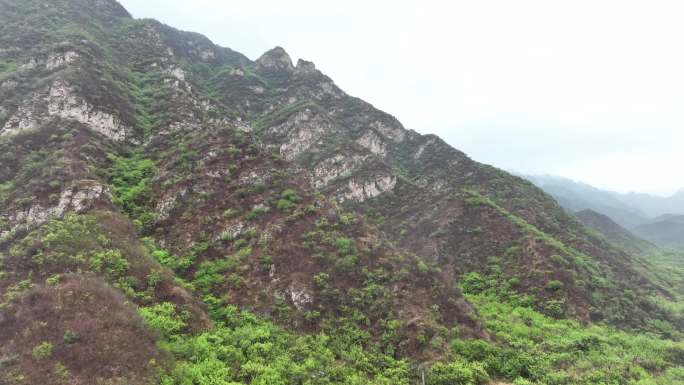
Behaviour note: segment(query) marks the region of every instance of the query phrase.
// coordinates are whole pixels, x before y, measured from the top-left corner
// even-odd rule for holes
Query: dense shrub
[[[175,305],[169,302],[164,302],[148,307],[140,308],[139,312],[145,321],[146,324],[153,330],[157,332],[162,336],[167,338],[176,335],[186,327],[185,323],[177,313]]]
[[[546,288],[547,290],[552,291],[558,291],[563,288],[563,283],[557,280],[553,280],[548,282],[547,281]]]
[[[475,272],[470,272],[463,277],[461,283],[461,288],[464,293],[469,294],[477,294],[483,292],[487,287],[487,283],[485,279],[479,273]]]
[[[43,360],[47,359],[51,357],[53,353],[53,344],[49,342],[45,341],[35,346],[32,350],[32,356],[37,360]]]
[[[427,381],[427,385],[477,385],[486,383],[488,380],[488,376],[482,365],[477,363],[469,363],[461,361],[456,361],[447,364],[441,363],[437,363],[432,366],[428,372]]]
[[[300,199],[297,193],[294,189],[287,189],[281,193],[281,196],[276,205],[279,210],[286,211],[290,210],[296,206]]]
[[[112,183],[112,193],[114,202],[122,207],[127,214],[128,214],[142,226],[153,220],[153,213],[146,210],[147,200],[151,187],[150,183],[155,171],[154,163],[150,160],[138,155],[126,158],[110,154],[109,158],[112,163],[109,173]]]

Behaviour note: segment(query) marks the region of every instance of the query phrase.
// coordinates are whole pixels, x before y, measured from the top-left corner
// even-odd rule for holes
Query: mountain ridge
[[[587,209],[609,216],[627,230],[664,248],[670,248],[681,249],[682,245],[679,241],[684,235],[678,223],[668,220],[678,215],[667,211],[677,212],[684,209],[677,203],[680,199],[678,194],[665,198],[636,193],[624,194],[601,190],[587,184],[575,182],[566,178],[550,176],[526,176],[557,199],[561,205],[572,212],[578,212]],[[655,206],[661,206],[661,209],[654,211]],[[645,213],[651,213],[650,217]]]
[[[517,368],[505,367],[515,349],[501,342],[509,338],[479,314],[474,305],[484,300],[505,302],[534,319],[569,327],[604,322],[627,331],[647,331],[676,337],[683,320],[662,304],[676,296],[657,276],[644,274],[632,256],[593,234],[540,189],[523,179],[475,162],[437,137],[406,130],[396,118],[344,93],[312,63],[300,60],[295,66],[286,51],[278,46],[253,61],[198,34],[178,31],[153,20],[134,20],[113,1],[0,1],[4,69],[0,78],[0,251],[1,327],[0,362],[8,367],[0,381],[34,383],[94,381],[102,383],[212,383],[208,373],[220,373],[220,383],[315,383],[346,383],[409,384],[429,365],[428,377],[453,379],[458,371],[476,376],[540,381],[561,364],[555,361],[533,362],[526,354]],[[109,325],[110,334],[76,325],[73,314],[80,314],[93,325]],[[493,357],[485,369],[476,349],[488,349]],[[122,319],[97,306],[99,301],[127,316]],[[443,362],[466,355],[468,345],[473,362]],[[677,360],[669,356],[660,368],[667,371]],[[140,354],[126,358],[128,347]],[[114,348],[96,353],[103,343]],[[562,342],[575,352],[574,341]]]

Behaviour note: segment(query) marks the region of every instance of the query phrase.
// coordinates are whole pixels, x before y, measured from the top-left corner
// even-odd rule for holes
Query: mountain
[[[669,197],[660,197],[647,194],[631,193],[618,195],[619,199],[625,203],[633,207],[637,207],[644,211],[648,215],[653,217],[668,214],[675,214],[684,215],[684,190],[681,190]]]
[[[555,198],[563,207],[571,212],[577,213],[586,210],[605,215],[625,229],[661,247],[680,249],[684,248],[684,234],[682,226],[684,216],[675,213],[684,211],[684,193],[680,192],[668,198],[657,197],[646,194],[623,194],[598,189],[586,184],[565,178],[548,176],[524,176]],[[601,232],[600,227],[594,229]],[[609,235],[614,231],[608,230]],[[617,237],[624,240],[623,236]]]
[[[653,219],[636,227],[634,232],[644,238],[664,247],[682,250],[684,249],[684,215],[678,215],[666,214]]]
[[[585,209],[574,214],[587,226],[607,238],[613,244],[634,255],[645,255],[657,251],[657,247],[653,244],[649,242],[639,238],[616,223],[609,217],[589,209]]]
[[[646,213],[636,206],[632,206],[624,202],[621,198],[620,194],[614,192],[602,190],[586,184],[561,177],[546,175],[536,175],[534,176],[522,176],[528,179],[548,193],[552,195],[563,207],[572,212],[576,212],[588,209],[608,216],[621,226],[627,229],[631,229],[643,223],[647,222],[649,218]]]
[[[435,136],[407,130],[395,118],[346,93],[308,61],[293,63],[284,49],[275,47],[254,61],[199,34],[179,31],[153,20],[135,20],[114,0],[0,0],[0,383],[135,384],[407,384],[485,384],[491,379],[520,383],[587,383],[617,381],[612,373],[638,373],[645,379],[676,380],[684,351],[681,341],[684,320],[674,303],[680,293],[630,254],[592,232],[533,184],[495,168],[477,163]]]

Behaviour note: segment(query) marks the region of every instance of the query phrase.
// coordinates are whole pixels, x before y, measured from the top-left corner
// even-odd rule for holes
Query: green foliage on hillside
[[[109,173],[112,183],[112,192],[114,203],[120,205],[123,209],[135,222],[139,227],[143,227],[154,219],[154,214],[146,208],[146,201],[149,197],[151,187],[150,183],[155,171],[155,166],[153,161],[136,154],[128,158],[110,154],[109,158],[112,163]]]
[[[17,328],[3,336],[7,345],[30,335],[32,339],[22,347],[0,346],[0,382],[19,383],[35,373],[56,383],[99,381],[110,384],[147,382],[145,365],[161,385],[335,385],[488,385],[500,382],[522,385],[657,385],[684,383],[682,334],[684,274],[668,265],[653,269],[644,261],[633,275],[628,257],[614,253],[571,220],[541,192],[493,168],[475,164],[438,140],[404,131],[394,119],[357,99],[346,97],[321,73],[269,74],[241,55],[155,22],[109,17],[115,1],[64,0],[0,2],[0,38],[13,57],[0,60],[0,82],[10,78],[19,84],[5,84],[14,101],[2,103],[0,122],[19,107],[39,100],[52,80],[63,77],[73,86],[74,98],[112,115],[134,131],[125,145],[70,119],[50,120],[51,126],[6,139],[0,159],[0,206],[12,206],[0,216],[0,327],[12,321]],[[51,218],[68,188],[74,198],[80,181],[93,181],[109,185],[113,201],[127,217],[123,217],[102,197],[87,207],[105,211]],[[335,188],[364,179],[377,181],[378,170],[397,178],[395,188],[370,200],[335,202]],[[79,61],[47,71],[44,58],[67,49],[78,53]],[[273,153],[298,136],[298,166]],[[588,324],[595,317],[642,333],[622,331],[603,324]],[[164,221],[157,222],[155,208],[165,206],[174,197]],[[149,342],[150,352],[129,348],[137,342]],[[37,58],[39,63],[28,72],[18,67]],[[450,239],[460,219],[464,236]],[[38,300],[46,293],[56,293],[54,302]],[[393,212],[406,215],[395,227]],[[370,132],[372,152],[363,144]],[[119,345],[106,344],[109,337],[121,340]]]
[[[451,345],[455,354],[471,362],[480,362],[490,376],[524,384],[562,385],[625,384],[655,385],[677,383],[684,380],[684,343],[680,338],[672,340],[655,333],[628,333],[603,325],[585,326],[574,320],[558,319],[551,309],[554,304],[550,300],[546,305],[546,315],[532,307],[533,302],[529,295],[516,293],[514,283],[503,284],[496,278],[483,276],[477,273],[469,273],[461,279],[461,289],[466,295],[466,299],[474,304],[487,329],[494,333],[499,343],[490,343],[480,340],[454,340]],[[547,287],[556,288],[559,281],[549,281]]]
[[[16,62],[10,61],[6,61],[0,60],[0,81],[2,81],[9,77],[16,72],[17,66]]]
[[[175,356],[175,364],[162,375],[161,383],[165,385],[176,384],[218,385],[249,384],[277,385],[302,384],[357,384],[408,385],[411,371],[408,363],[383,354],[378,351],[368,351],[358,339],[358,332],[351,329],[347,332],[341,329],[337,335],[316,334],[312,335],[297,335],[283,329],[248,312],[240,311],[235,307],[222,305],[217,298],[209,296],[205,298],[215,323],[212,330],[193,335],[182,333],[182,315],[173,312],[174,308],[167,303],[139,310],[148,324],[162,336],[161,346]]]
[[[680,383],[684,380],[684,343],[659,338],[651,334],[631,334],[600,325],[586,327],[573,320],[558,320],[544,315],[526,306],[502,302],[492,294],[468,295],[468,300],[475,304],[488,329],[495,333],[501,344],[494,345],[478,340],[455,341],[452,345],[455,352],[467,359],[480,361],[491,376],[519,381],[526,380],[533,384],[559,385],[564,384],[584,385],[597,384],[619,384],[660,385]]]

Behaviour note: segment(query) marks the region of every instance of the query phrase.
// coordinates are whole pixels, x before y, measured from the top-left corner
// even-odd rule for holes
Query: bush
[[[260,264],[263,268],[270,268],[273,263],[273,257],[267,254],[264,254],[258,257],[260,258],[258,259]]]
[[[92,269],[98,272],[105,273],[112,277],[121,277],[127,272],[130,266],[128,261],[124,258],[119,250],[109,250],[95,253],[90,259],[90,265]]]
[[[352,269],[352,268],[356,266],[358,259],[357,255],[349,254],[338,260],[337,265],[338,268],[343,271],[348,271]]]
[[[154,163],[149,159],[145,159],[137,155],[130,158],[125,158],[110,154],[109,157],[113,164],[109,172],[112,182],[112,194],[114,198],[114,202],[120,205],[132,218],[137,219],[145,213],[146,198],[151,188],[150,181],[155,172]]]
[[[478,294],[484,291],[487,287],[487,282],[479,273],[475,272],[471,272],[464,276],[461,282],[461,289],[464,293],[469,294]]]
[[[429,272],[429,266],[423,261],[419,261],[418,264],[418,268],[419,272],[424,274]]]
[[[64,343],[68,344],[72,344],[76,343],[80,340],[80,336],[77,332],[70,330],[66,330],[64,334],[63,339]]]
[[[253,220],[264,214],[267,211],[265,207],[258,206],[260,207],[253,207],[251,211],[246,214],[245,218],[248,220]]]
[[[561,318],[564,314],[563,305],[562,301],[555,300],[551,300],[545,302],[542,306],[543,312],[547,315],[556,318]]]
[[[547,290],[552,291],[558,291],[563,288],[563,283],[560,281],[556,280],[552,280],[552,281],[547,282],[546,287]]]
[[[350,254],[352,251],[353,243],[351,239],[344,237],[340,237],[336,239],[335,240],[335,246],[340,254]]]
[[[474,385],[483,384],[488,381],[488,376],[481,364],[456,361],[448,364],[437,363],[432,366],[428,372],[427,381],[427,385]]]
[[[174,304],[169,302],[165,302],[148,307],[139,308],[139,313],[145,321],[145,322],[152,330],[156,331],[165,337],[169,337],[180,332],[186,326],[184,321],[176,314],[176,308]]]
[[[294,189],[287,189],[281,193],[281,198],[277,203],[277,208],[282,211],[288,211],[295,207],[300,200],[297,193]]]
[[[69,377],[70,373],[66,366],[59,362],[58,362],[54,365],[53,370],[55,375],[60,378],[65,378]]]
[[[327,288],[329,279],[329,274],[322,272],[315,275],[314,275],[313,279],[315,286],[319,288],[319,289],[323,289]]]
[[[39,360],[43,360],[47,359],[51,357],[53,352],[53,344],[47,341],[35,346],[32,350],[32,355],[35,359]]]
[[[61,278],[60,274],[54,274],[52,275],[46,279],[46,284],[49,285],[56,285],[60,283]]]
[[[562,256],[555,254],[550,257],[550,258],[552,261],[561,266],[566,266],[568,263],[566,259]]]

